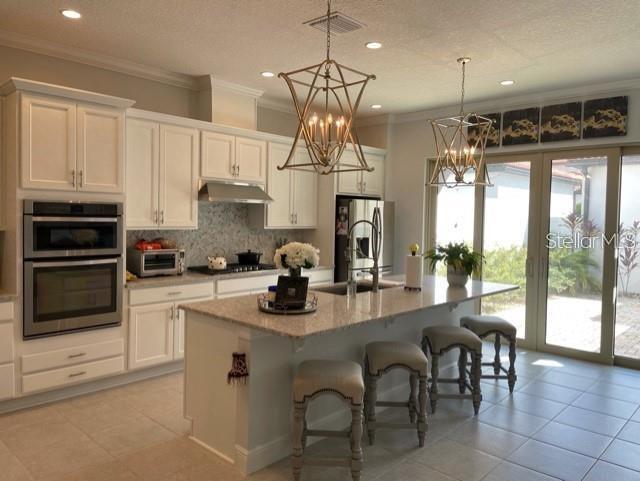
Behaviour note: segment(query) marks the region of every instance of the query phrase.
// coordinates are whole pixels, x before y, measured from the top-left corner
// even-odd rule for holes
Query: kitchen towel
[[[406,288],[411,289],[421,289],[422,284],[423,272],[423,264],[424,262],[422,256],[418,255],[407,255],[405,263],[405,271],[406,275],[405,284]]]

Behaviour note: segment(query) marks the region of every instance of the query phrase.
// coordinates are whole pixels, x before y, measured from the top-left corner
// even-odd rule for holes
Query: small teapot
[[[227,262],[226,258],[218,253],[214,253],[214,256],[208,256],[208,265],[209,269],[214,270],[223,270],[227,268]],[[224,250],[223,253],[224,255]]]

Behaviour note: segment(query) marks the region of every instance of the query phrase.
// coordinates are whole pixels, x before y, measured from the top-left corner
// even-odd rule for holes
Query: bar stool
[[[423,332],[422,347],[425,354],[430,353],[431,357],[431,374],[430,399],[432,412],[435,413],[438,399],[471,399],[473,403],[474,413],[478,414],[482,399],[480,383],[482,351],[482,342],[478,336],[469,330],[458,326],[435,326],[425,328]],[[460,348],[458,363],[459,378],[439,379],[439,357],[446,352],[455,348]],[[438,392],[438,383],[457,383],[459,387],[459,394],[442,394]],[[467,353],[471,353],[471,361],[470,384],[467,380]]]
[[[427,427],[426,411],[427,399],[427,389],[428,361],[426,356],[417,345],[406,342],[381,341],[367,344],[365,348],[365,419],[370,444],[374,445],[376,428],[416,429],[420,448],[424,446]],[[407,402],[377,401],[377,382],[385,374],[394,369],[402,369],[409,372],[410,388],[410,396]],[[382,423],[376,421],[376,406],[409,408],[409,423]]]
[[[476,334],[479,338],[484,339],[492,334],[495,334],[494,344],[495,352],[494,361],[490,362],[482,363],[483,366],[493,366],[494,375],[482,374],[480,378],[497,379],[508,379],[509,392],[513,392],[517,378],[515,369],[516,351],[516,335],[517,331],[516,327],[505,319],[495,316],[472,315],[461,318],[461,326],[468,329]],[[501,346],[501,336],[509,341],[509,369],[507,370],[502,366],[500,354]]]
[[[362,434],[364,385],[361,366],[353,361],[329,360],[309,360],[301,363],[293,380],[293,390],[294,412],[292,431],[292,443],[293,447],[292,466],[294,481],[299,481],[303,464],[326,466],[350,466],[353,481],[359,481],[363,463],[363,457],[361,445]],[[324,394],[333,394],[349,403],[352,420],[350,430],[344,431],[308,430],[305,416],[308,403],[313,399]],[[336,437],[350,437],[351,457],[342,459],[314,458],[304,458],[307,436]]]

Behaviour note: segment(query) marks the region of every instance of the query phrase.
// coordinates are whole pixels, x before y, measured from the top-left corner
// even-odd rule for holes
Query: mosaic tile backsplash
[[[126,241],[127,247],[133,246],[138,239],[143,238],[149,240],[159,237],[175,240],[179,246],[186,249],[186,266],[207,264],[207,256],[223,250],[229,263],[238,262],[235,253],[250,250],[258,252],[262,252],[261,263],[272,263],[275,252],[277,242],[282,239],[289,241],[305,241],[305,231],[293,230],[267,230],[259,228],[252,228],[249,224],[249,206],[244,204],[198,202],[198,218],[199,222],[197,230],[127,230]]]

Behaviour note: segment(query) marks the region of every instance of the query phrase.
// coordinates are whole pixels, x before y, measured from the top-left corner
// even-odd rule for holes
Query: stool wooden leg
[[[376,414],[377,392],[377,385],[378,377],[368,374],[368,384],[366,388],[367,396],[367,405],[365,406],[366,414],[366,419],[369,442],[370,446],[375,443],[376,423]]]
[[[474,414],[478,415],[482,399],[480,382],[481,380],[482,354],[474,352],[472,354],[472,366],[471,370],[472,374],[472,399],[474,410]]]
[[[410,388],[410,394],[408,403],[409,407],[409,418],[411,423],[416,423],[416,415],[418,403],[417,400],[417,391],[418,379],[416,375],[412,373],[409,378]]]
[[[509,361],[510,363],[508,373],[508,383],[510,392],[513,392],[517,378],[515,369],[516,353],[516,339],[511,339],[509,346]]]
[[[294,417],[292,425],[292,445],[293,449],[292,460],[293,481],[299,481],[301,474],[303,462],[303,453],[304,451],[303,442],[304,422],[307,402],[294,402]]]
[[[430,401],[432,413],[435,413],[437,404],[438,396],[438,386],[439,364],[439,355],[432,353],[431,378],[430,397]]]
[[[423,447],[424,446],[427,428],[427,419],[426,415],[427,405],[427,380],[426,376],[420,376],[419,381],[419,395],[418,393],[419,401],[419,407],[417,429],[418,431],[419,447]]]
[[[500,355],[501,345],[501,341],[500,334],[496,333],[495,335],[494,346],[495,350],[494,363],[493,367],[495,376],[500,374],[501,360]]]
[[[352,455],[351,462],[351,472],[353,481],[360,481],[363,462],[363,454],[361,445],[361,441],[363,432],[363,407],[361,406],[352,405],[351,408],[352,419],[350,440],[351,442],[351,451]]]
[[[459,375],[458,380],[459,390],[460,394],[464,394],[466,390],[466,380],[467,358],[467,350],[461,347],[459,355],[458,364]]]

